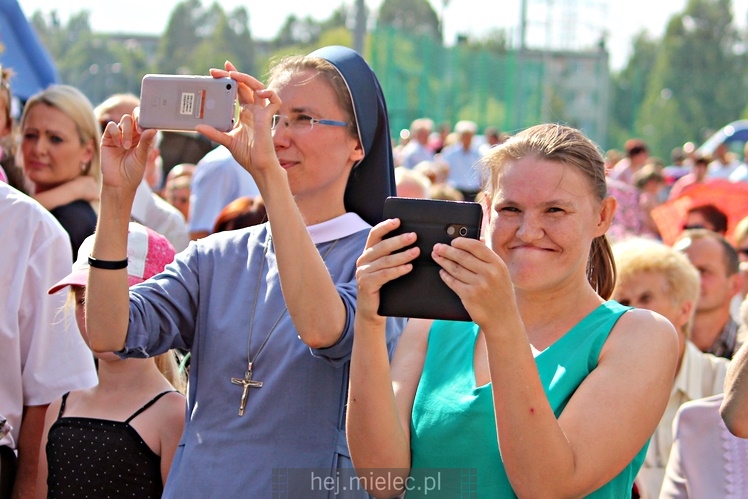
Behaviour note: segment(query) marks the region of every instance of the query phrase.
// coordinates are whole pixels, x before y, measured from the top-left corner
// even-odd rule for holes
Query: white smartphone
[[[206,124],[225,132],[230,131],[234,126],[236,118],[237,82],[230,78],[214,78],[209,76],[148,74],[142,78],[141,87],[139,118],[139,127],[166,130],[175,130],[179,131],[194,130],[197,124]]]

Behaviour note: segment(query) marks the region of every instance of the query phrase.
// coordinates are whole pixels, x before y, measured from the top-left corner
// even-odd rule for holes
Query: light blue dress
[[[308,229],[322,256],[328,253],[325,260],[348,314],[342,338],[328,349],[311,349],[301,341],[286,311],[255,363],[253,378],[264,383],[261,388],[250,388],[244,416],[238,416],[242,387],[231,383],[231,378],[243,378],[247,363],[247,342],[260,269],[265,277],[260,281],[259,298],[250,349],[252,358],[285,308],[268,224],[247,229],[216,234],[193,243],[160,275],[130,290],[130,323],[124,356],[154,355],[176,347],[192,351],[186,424],[166,486],[164,497],[279,498],[345,497],[340,469],[352,474],[344,423],[356,296],[355,263],[363,250],[369,226],[355,214],[351,213]],[[387,319],[387,342],[391,353],[405,323],[402,319]],[[361,491],[348,496],[366,497]],[[262,257],[268,244],[265,264]]]

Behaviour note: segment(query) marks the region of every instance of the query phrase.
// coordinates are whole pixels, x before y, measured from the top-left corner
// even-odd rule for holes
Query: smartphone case
[[[423,199],[389,197],[385,200],[384,211],[384,218],[399,218],[401,222],[400,227],[386,236],[390,237],[407,232],[416,232],[417,239],[414,245],[420,247],[420,254],[413,262],[413,269],[407,274],[385,284],[380,291],[379,315],[388,316],[466,321],[471,320],[460,299],[442,280],[439,274],[441,268],[431,257],[433,246],[438,243],[450,244],[452,239],[459,237],[479,238],[482,219],[482,207],[479,203]]]
[[[142,78],[141,87],[139,123],[142,128],[153,128],[163,130],[194,130],[197,124],[206,124],[225,132],[229,131],[233,128],[235,120],[235,107],[237,92],[237,82],[230,78],[215,78],[208,76],[147,74]]]

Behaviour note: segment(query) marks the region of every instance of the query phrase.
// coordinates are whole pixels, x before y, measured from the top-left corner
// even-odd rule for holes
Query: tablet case
[[[439,274],[441,268],[431,257],[433,246],[438,242],[450,244],[452,239],[461,236],[479,239],[482,219],[482,207],[479,203],[438,200],[390,197],[386,199],[384,207],[384,218],[398,218],[402,221],[400,227],[387,235],[389,237],[408,232],[416,232],[417,238],[415,245],[420,248],[419,257],[413,261],[413,268],[411,272],[385,284],[380,291],[379,315],[388,316],[466,321],[471,320],[460,299],[442,280]]]

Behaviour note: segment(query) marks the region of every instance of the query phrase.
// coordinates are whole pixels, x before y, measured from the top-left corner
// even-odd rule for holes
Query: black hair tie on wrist
[[[114,270],[125,269],[128,265],[128,260],[126,257],[124,260],[114,261],[99,260],[89,255],[88,260],[89,266],[95,268],[109,270]]]

